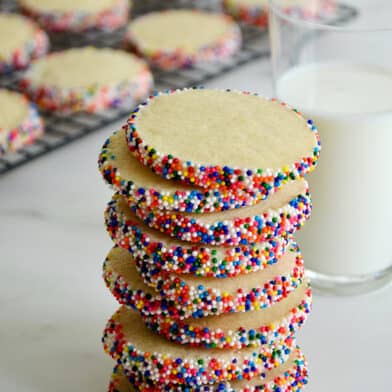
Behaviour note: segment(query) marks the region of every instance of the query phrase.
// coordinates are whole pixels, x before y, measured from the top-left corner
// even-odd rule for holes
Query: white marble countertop
[[[103,209],[110,196],[110,192],[101,179],[96,166],[97,154],[104,140],[114,128],[101,131],[0,178],[0,390],[6,392],[102,392],[106,391],[113,363],[103,352],[100,341],[102,330],[107,319],[118,306],[107,290],[101,277],[101,265],[112,244],[103,227]],[[315,297],[313,313],[298,339],[310,362],[311,380],[308,392],[340,392],[391,391],[392,345],[390,336],[392,321],[392,287],[369,295],[349,298]],[[271,94],[270,72],[268,62],[256,62],[207,85],[217,87],[245,89]]]

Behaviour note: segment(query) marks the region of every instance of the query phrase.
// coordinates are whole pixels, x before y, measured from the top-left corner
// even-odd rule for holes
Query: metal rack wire
[[[8,153],[0,159],[0,175],[18,167],[83,137],[123,118],[130,112],[130,108],[118,108],[95,114],[78,113],[71,116],[45,112],[41,113],[45,122],[45,135],[33,144],[13,153]],[[252,61],[269,55],[269,46],[267,33],[249,26],[241,26],[243,34],[243,45],[241,51],[231,58],[211,65],[206,64],[198,65],[190,69],[175,71],[166,71],[154,70],[155,89],[160,90],[170,88],[178,88],[202,85],[211,80],[243,65]],[[106,33],[93,30],[83,34],[58,34],[50,36],[52,50],[60,50],[65,48],[92,45],[99,47],[119,47],[125,30],[121,29],[114,32]],[[215,11],[219,10],[219,1],[209,0],[169,0],[165,1],[155,0],[145,0],[137,2],[132,12],[133,16],[138,15],[154,10],[173,8],[200,8]],[[355,17],[356,9],[343,5],[339,5],[336,23],[341,23]],[[0,87],[4,87],[17,90],[20,73],[12,73],[0,78]],[[16,7],[14,1],[6,0],[0,0],[0,10],[15,11]]]

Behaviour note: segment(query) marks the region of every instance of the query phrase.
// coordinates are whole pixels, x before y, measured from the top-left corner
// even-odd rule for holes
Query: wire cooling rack
[[[45,112],[41,112],[45,123],[45,135],[33,144],[13,153],[8,153],[0,159],[0,175],[71,143],[89,134],[126,117],[132,109],[123,107],[94,114],[79,113],[70,115],[63,115]],[[242,25],[243,43],[241,51],[229,59],[212,64],[204,64],[195,66],[189,69],[176,71],[167,71],[153,70],[156,90],[187,87],[202,85],[215,78],[256,59],[269,56],[269,49],[268,34],[253,27]],[[92,45],[99,47],[119,47],[124,34],[124,28],[113,32],[107,33],[96,31],[91,31],[81,34],[57,34],[50,36],[52,51],[73,47]],[[132,12],[133,17],[151,11],[172,8],[200,8],[215,11],[219,11],[219,0],[143,0],[135,2]],[[349,6],[339,5],[335,23],[342,23],[356,17],[356,10]],[[17,90],[21,73],[17,72],[0,77],[0,87]],[[5,0],[0,0],[0,10],[17,11],[15,1]]]

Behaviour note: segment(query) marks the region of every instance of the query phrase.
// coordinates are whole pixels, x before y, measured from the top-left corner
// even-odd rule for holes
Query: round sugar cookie
[[[287,253],[281,257],[277,263],[263,270],[231,278],[202,278],[187,274],[181,275],[165,272],[156,268],[151,260],[142,260],[135,258],[136,268],[146,284],[155,289],[162,297],[176,302],[178,306],[191,313],[192,317],[202,317],[209,315],[257,310],[269,307],[285,298],[300,285],[304,276],[304,269],[303,260],[298,250],[297,245],[292,242],[289,246]]]
[[[189,67],[201,62],[214,61],[228,57],[235,53],[241,47],[241,31],[234,21],[228,16],[196,10],[176,9],[149,13],[132,20],[128,27],[125,39],[125,46],[146,58],[152,66],[168,70]]]
[[[94,112],[138,101],[148,95],[152,85],[152,75],[146,64],[135,56],[123,51],[106,48],[101,49],[92,47],[75,48],[53,53],[39,60],[33,62],[31,67],[24,76],[21,86],[30,97],[34,101],[43,109],[50,111],[68,112],[81,111]]]
[[[235,313],[228,313],[217,316],[208,316],[201,318],[190,317],[188,310],[180,306],[177,301],[164,298],[145,284],[133,265],[132,256],[120,248],[113,248],[104,263],[103,270],[103,277],[108,288],[120,304],[126,305],[139,312],[146,325],[155,332],[176,343],[199,347],[224,349],[231,348],[256,347],[281,340],[294,333],[301,327],[306,320],[311,308],[312,293],[307,281],[305,280],[285,298],[271,306],[257,310]]]
[[[269,0],[222,0],[223,10],[235,19],[250,25],[256,26],[260,28],[267,28],[268,26]],[[285,0],[276,3],[281,9],[281,11],[288,15],[294,15],[309,20],[314,20],[333,15],[336,8],[336,0],[323,1],[315,0]]]
[[[264,310],[221,315],[217,316],[210,316],[198,319],[191,318],[183,320],[175,320],[167,316],[160,315],[143,317],[145,323],[153,331],[178,344],[186,344],[193,347],[216,348],[224,349],[233,348],[256,347],[276,342],[289,335],[295,333],[300,329],[307,319],[311,309],[312,292],[307,283],[303,283],[296,290],[285,299],[269,308]]]
[[[268,0],[223,0],[222,5],[225,12],[226,12],[234,18],[244,23],[255,26],[265,29],[268,28]]]
[[[260,183],[265,183],[274,188],[287,179],[298,179],[314,169],[320,152],[320,144],[317,130],[311,120],[306,121],[300,113],[274,100],[268,100],[254,94],[225,90],[186,89],[159,93],[153,96],[134,110],[125,126],[129,147],[142,163],[164,178],[178,180],[206,188],[227,187],[244,188],[255,187]]]
[[[22,11],[27,15],[33,18],[46,30],[53,32],[61,32],[65,31],[76,32],[82,32],[93,28],[103,30],[112,30],[123,26],[128,22],[131,0],[17,0]]]
[[[139,218],[149,226],[160,231],[169,236],[183,241],[208,245],[233,247],[238,245],[263,242],[279,236],[286,236],[300,229],[310,217],[311,211],[311,200],[308,185],[304,179],[299,179],[285,184],[268,198],[252,206],[215,213],[203,214],[190,214],[178,212],[169,212],[144,208],[141,204],[131,205],[132,209]]]
[[[0,89],[0,156],[7,152],[13,152],[23,147],[32,143],[43,134],[44,128],[43,123],[35,107],[21,94],[4,89]]]
[[[117,311],[107,323],[102,340],[105,351],[114,359],[121,362],[124,368],[131,372],[140,372],[142,377],[146,377],[152,381],[163,384],[184,384],[190,386],[199,386],[205,384],[213,384],[228,380],[244,379],[248,380],[258,376],[263,379],[267,370],[273,369],[286,362],[295,347],[295,339],[290,337],[274,345],[268,345],[257,348],[246,348],[241,350],[229,349],[225,350],[196,348],[191,348],[171,342],[154,333],[145,326],[137,313],[124,306]]]
[[[179,273],[190,273],[196,276],[225,278],[262,270],[277,262],[278,258],[285,252],[287,245],[287,239],[283,237],[275,237],[263,242],[255,244],[243,244],[233,247],[223,247],[195,245],[171,238],[149,227],[137,218],[120,195],[115,195],[108,205],[105,211],[105,221],[107,230],[110,236],[117,245],[132,252],[136,257],[149,258],[153,260],[156,267],[165,271]]]
[[[209,190],[199,187],[187,185],[177,181],[168,181],[155,174],[147,167],[141,164],[133,154],[129,151],[126,140],[125,132],[121,130],[113,134],[104,144],[100,153],[98,162],[100,171],[105,181],[109,184],[126,199],[130,205],[138,204],[143,207],[155,210],[177,211],[191,213],[202,213],[215,212],[252,205],[274,193],[284,182],[277,184],[272,187],[267,183],[261,183],[256,187],[250,187],[246,189],[224,188]]]
[[[298,347],[297,347],[284,364],[267,372],[265,378],[261,381],[256,377],[248,381],[242,381],[224,382],[217,384],[190,388],[186,386],[167,386],[156,384],[137,375],[133,372],[126,371],[121,365],[117,365],[113,370],[110,383],[109,392],[128,392],[136,390],[147,392],[155,392],[159,391],[172,392],[256,392],[298,392],[308,383],[308,374],[307,365],[305,357]]]
[[[34,23],[28,19],[20,15],[9,13],[0,13],[0,74],[7,73],[16,70],[22,69],[28,66],[32,60],[41,57],[47,53],[49,46],[49,41],[46,33],[42,30]]]

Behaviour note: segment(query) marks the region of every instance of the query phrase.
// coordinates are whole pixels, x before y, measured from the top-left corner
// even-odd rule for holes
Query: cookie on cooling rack
[[[36,20],[45,30],[53,32],[62,32],[66,31],[73,32],[82,32],[93,28],[101,30],[112,30],[124,26],[128,20],[131,2],[130,0],[17,0],[22,12]]]
[[[147,59],[151,65],[166,70],[190,67],[201,62],[209,62],[229,57],[241,47],[241,33],[239,28],[233,20],[228,16],[196,10],[186,10],[169,10],[154,12],[138,17],[129,24],[125,39],[125,46]]]
[[[0,13],[0,75],[6,73],[16,70],[22,69],[27,67],[33,59],[39,58],[47,53],[49,46],[49,41],[46,33],[42,30],[33,22],[25,17],[16,14],[8,13]]]
[[[264,29],[268,28],[269,0],[222,0],[223,10],[237,20],[249,25],[252,25]],[[291,15],[298,16],[305,19],[311,20],[323,18],[333,15],[333,14],[336,9],[336,1],[334,0],[325,1],[311,0],[283,0],[276,2],[276,6],[280,8],[281,11],[287,15]]]
[[[23,147],[32,143],[43,134],[44,129],[42,121],[34,106],[21,94],[4,89],[0,89],[0,157],[7,152],[13,152]]]
[[[91,113],[127,104],[131,105],[146,97],[151,89],[153,82],[152,74],[144,61],[133,55],[120,50],[105,48],[83,47],[85,48],[75,48],[52,53],[45,57],[33,62],[30,68],[25,74],[21,83],[21,87],[27,94],[40,108],[50,111],[68,112],[83,111]]]

